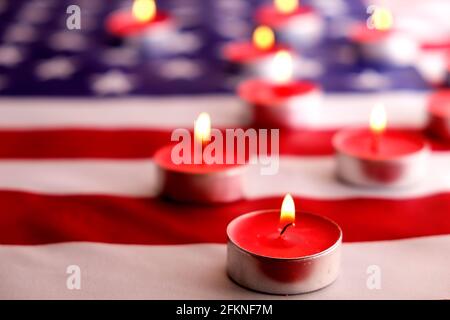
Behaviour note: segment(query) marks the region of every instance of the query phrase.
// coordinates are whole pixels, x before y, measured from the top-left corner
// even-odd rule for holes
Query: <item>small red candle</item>
[[[173,145],[167,145],[156,152],[154,160],[158,168],[160,178],[161,190],[161,195],[177,201],[185,202],[209,204],[230,202],[238,200],[243,197],[243,174],[245,170],[245,165],[236,163],[230,164],[225,163],[221,164],[209,164],[204,162],[202,158],[198,164],[193,161],[190,163],[174,163],[172,157]],[[194,134],[194,142],[191,150],[191,160],[199,155],[199,159],[203,157],[203,152],[209,142],[211,129],[209,115],[203,112],[197,119],[195,123]],[[224,151],[216,149],[218,158],[226,159],[226,155]]]
[[[386,117],[383,105],[377,105],[372,112],[370,129],[349,129],[338,132],[333,139],[333,144],[336,152],[337,164],[337,176],[342,180],[352,184],[371,187],[390,186],[397,187],[410,185],[418,182],[426,174],[426,162],[428,155],[428,146],[423,139],[415,135],[398,132],[385,131],[386,125]]]
[[[450,142],[450,89],[435,92],[430,98],[428,106],[428,128],[431,133],[435,136],[444,140]]]
[[[275,36],[272,30],[268,26],[261,25],[256,28],[253,33],[252,41],[244,42],[233,42],[224,46],[223,53],[224,59],[230,63],[232,71],[233,70],[243,71],[246,75],[266,77],[269,71],[269,64],[274,55],[281,50],[290,50],[285,46],[277,45],[275,42]]]
[[[277,210],[266,210],[249,213],[235,219],[227,226],[228,244],[227,266],[229,276],[240,285],[257,291],[275,294],[297,294],[317,290],[330,284],[336,279],[339,270],[340,250],[342,238],[342,232],[338,225],[326,218],[312,214],[300,213],[296,221],[294,201],[289,194],[285,198],[281,209],[281,213]]]
[[[300,6],[298,0],[274,0],[272,5],[261,7],[256,13],[256,21],[261,24],[267,25],[274,29],[281,40],[295,47],[299,48],[312,45],[318,42],[322,37],[324,30],[324,23],[322,18],[313,8],[305,6]]]
[[[295,128],[303,126],[307,123],[313,121],[318,116],[321,99],[321,89],[314,83],[307,81],[292,80],[293,66],[292,56],[287,51],[280,51],[275,56],[271,64],[272,80],[258,79],[251,79],[243,82],[238,88],[238,93],[241,99],[252,107],[253,111],[254,122],[259,126],[273,128]]]
[[[447,39],[436,39],[428,41],[421,41],[420,46],[420,57],[416,65],[421,75],[431,86],[436,88],[448,86],[450,85],[450,37]]]
[[[106,28],[109,33],[115,37],[133,40],[144,37],[148,40],[160,40],[173,32],[173,20],[168,14],[156,9],[156,4],[154,0],[135,0],[132,9],[122,9],[114,12],[107,17],[106,24]]]
[[[349,37],[356,46],[358,52],[362,59],[371,62],[382,64],[396,65],[401,66],[406,65],[410,65],[416,62],[419,50],[417,42],[412,37],[405,33],[392,28],[393,22],[393,17],[391,13],[387,8],[377,7],[374,11],[371,17],[371,24],[356,23],[351,29]]]

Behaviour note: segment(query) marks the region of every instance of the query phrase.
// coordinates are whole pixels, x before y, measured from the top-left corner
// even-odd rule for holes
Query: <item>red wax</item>
[[[233,62],[238,63],[244,63],[253,61],[262,58],[270,56],[281,50],[289,50],[287,47],[279,45],[275,45],[267,49],[261,49],[257,47],[251,42],[239,42],[235,43],[231,43],[225,46],[223,53],[226,59]]]
[[[280,12],[273,6],[266,6],[257,11],[256,17],[256,21],[261,24],[267,25],[273,27],[279,27],[288,22],[293,18],[314,13],[314,11],[311,7],[303,6],[299,6],[296,10],[291,13],[286,14]]]
[[[450,39],[446,39],[444,40],[439,41],[422,42],[421,46],[421,49],[426,50],[449,50],[450,48]]]
[[[141,22],[136,19],[133,15],[131,9],[127,10],[123,10],[117,11],[113,13],[107,18],[106,23],[106,29],[112,34],[119,37],[124,37],[136,35],[145,31],[148,31],[149,28],[159,26],[165,23],[169,22],[170,18],[165,12],[157,11],[156,16],[152,19],[145,22]]]
[[[373,148],[374,140],[374,133],[368,129],[350,129],[348,130],[342,131],[337,134],[334,142],[337,150],[348,155],[363,159],[372,160],[387,160],[405,156],[416,153],[422,150],[427,146],[423,139],[416,135],[399,132],[386,131],[378,137],[377,149]]]
[[[325,218],[311,214],[301,213],[297,214],[295,225],[290,227],[280,236],[281,227],[279,222],[280,216],[280,212],[275,210],[269,210],[247,214],[237,218],[231,222],[228,228],[228,235],[231,241],[240,248],[253,254],[265,257],[290,259],[296,258],[300,258],[317,254],[326,250],[338,242],[341,236],[341,232],[339,228],[336,224]]]
[[[239,96],[246,102],[256,105],[269,105],[276,104],[290,98],[298,96],[310,94],[320,89],[316,84],[306,81],[293,81],[283,84],[279,84],[264,80],[248,80],[241,84],[238,89]]]
[[[392,34],[392,29],[386,30],[369,29],[365,24],[356,24],[351,30],[350,34],[350,38],[356,42],[363,43],[375,43],[383,40],[387,37]]]
[[[429,104],[429,112],[434,115],[440,117],[444,118],[448,118],[450,121],[450,90],[443,90],[435,93],[431,96]]]
[[[194,159],[193,153],[191,159],[192,163],[190,164],[180,163],[182,164],[177,164],[173,162],[171,156],[173,145],[167,145],[159,150],[155,153],[154,160],[158,165],[167,170],[177,172],[197,174],[204,174],[218,172],[233,168],[239,166],[236,162],[232,164],[226,164],[226,155],[222,153],[220,149],[215,149],[220,153],[218,157],[222,158],[224,163],[222,164],[207,164],[202,161],[202,163],[196,164],[193,163]]]

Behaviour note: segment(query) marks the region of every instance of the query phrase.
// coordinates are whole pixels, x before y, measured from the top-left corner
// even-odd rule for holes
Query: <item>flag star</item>
[[[127,93],[133,89],[133,79],[121,72],[116,70],[112,70],[100,75],[95,76],[92,82],[92,90],[101,95],[106,95],[110,94],[115,95],[119,95]]]
[[[70,59],[62,57],[57,57],[46,61],[42,62],[37,66],[35,71],[37,76],[42,80],[61,79],[65,79],[71,76],[76,70],[75,64]]]
[[[159,71],[162,77],[169,79],[190,79],[198,77],[202,72],[202,68],[199,63],[194,62],[188,59],[175,59],[162,64],[161,65]]]
[[[7,29],[3,37],[3,38],[6,42],[21,43],[27,43],[31,42],[35,40],[37,36],[37,33],[35,28],[29,25],[21,24],[14,24]]]
[[[237,39],[242,38],[246,36],[251,33],[251,26],[246,21],[239,19],[220,19],[215,24],[218,34],[224,37],[233,39]]]
[[[70,30],[72,31],[66,30],[68,31],[61,31],[54,34],[50,37],[49,41],[49,45],[52,49],[57,50],[62,50],[78,52],[79,51],[83,51],[87,46],[87,42],[84,36],[80,32],[75,30]]]
[[[221,13],[238,14],[248,11],[250,6],[247,2],[239,0],[219,0],[216,4]]]
[[[194,6],[179,6],[181,7],[176,7],[172,9],[172,13],[176,18],[177,24],[181,26],[186,27],[194,26],[200,23],[201,21],[201,17],[198,12]]]
[[[328,16],[345,15],[348,11],[348,5],[344,2],[346,1],[338,0],[331,1],[327,0],[317,0],[313,3],[322,13]]]
[[[324,71],[322,66],[318,61],[311,59],[301,58],[297,58],[297,60],[295,63],[295,74],[301,77],[317,77],[323,74]]]
[[[30,6],[41,7],[46,7],[44,8],[54,7],[57,3],[58,0],[40,0],[36,1],[32,1],[26,4]]]
[[[371,70],[367,70],[357,75],[355,75],[352,82],[355,87],[361,89],[374,89],[385,88],[389,86],[390,82],[388,78],[375,71]]]
[[[101,61],[105,62],[108,65],[127,67],[136,65],[138,62],[138,53],[134,50],[130,48],[119,48],[115,49],[109,49],[104,51]]]
[[[348,37],[349,31],[354,24],[354,20],[346,17],[347,18],[344,18],[334,19],[329,22],[329,36],[337,38],[342,37]]]
[[[21,50],[16,47],[9,45],[2,45],[4,46],[0,46],[0,66],[12,67],[16,65],[22,61],[23,59],[23,55],[21,51]]]
[[[200,38],[197,34],[191,32],[187,33],[183,33],[175,34],[171,36],[169,41],[163,43],[163,50],[173,53],[189,53],[198,50],[202,46],[202,42]]]
[[[28,5],[24,6],[24,7],[19,13],[18,20],[36,24],[45,22],[49,19],[49,15],[50,11],[46,8],[42,6],[33,5],[29,5],[34,3],[32,2],[31,1]]]

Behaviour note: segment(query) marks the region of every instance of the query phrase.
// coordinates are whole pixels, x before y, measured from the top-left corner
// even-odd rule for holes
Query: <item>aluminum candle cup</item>
[[[373,133],[367,129],[355,129],[353,130],[345,130],[337,133],[333,139],[333,145],[336,152],[336,165],[337,177],[343,181],[351,184],[368,187],[400,187],[413,185],[421,180],[426,174],[428,155],[429,157],[429,149],[425,141],[419,137],[397,132],[385,132],[380,142],[380,150],[377,152],[373,152],[370,147],[371,141],[373,138]]]
[[[364,25],[356,25],[351,32],[350,37],[356,47],[357,52],[362,60],[369,63],[374,63],[382,65],[400,66],[406,66],[414,64],[416,62],[419,52],[417,41],[410,36],[400,31],[390,30],[382,31],[373,29],[369,29]]]
[[[270,65],[275,54],[281,50],[291,51],[286,46],[275,45],[268,49],[263,50],[258,48],[252,43],[248,42],[249,43],[231,43],[225,46],[222,53],[223,57],[228,64],[228,70],[232,73],[241,73],[248,77],[257,77],[268,78],[271,74],[271,69]]]
[[[224,164],[174,164],[171,159],[171,154],[172,146],[167,146],[158,150],[154,157],[158,170],[159,182],[161,187],[160,194],[171,199],[182,202],[200,203],[205,204],[224,203],[240,200],[243,196],[243,182],[246,166],[237,164],[230,165]]]
[[[127,44],[134,46],[141,46],[154,52],[162,52],[167,43],[176,33],[176,29],[174,21],[171,16],[158,10],[153,18],[143,22],[137,20],[131,9],[122,9],[112,13],[106,18],[105,27],[109,34],[116,39],[119,39]]]
[[[290,49],[284,46],[276,44],[275,35],[272,29],[264,24],[255,28],[252,35],[252,41],[240,42],[232,42],[225,45],[222,51],[223,57],[228,63],[228,70],[233,73],[244,73],[243,77],[254,76],[263,77],[265,78],[270,76],[271,67],[270,66],[272,59],[281,51],[291,52]]]
[[[313,214],[299,213],[297,223],[280,236],[276,227],[279,214],[279,210],[264,210],[246,214],[236,218],[228,225],[227,232],[228,237],[227,252],[227,270],[231,279],[241,286],[260,292],[283,295],[304,293],[320,289],[330,284],[337,278],[340,264],[340,253],[342,238],[342,232],[338,225],[327,219]]]
[[[430,99],[428,106],[428,129],[434,136],[439,138],[445,141],[450,141],[450,90],[443,90],[433,94]]]
[[[261,24],[268,25],[276,31],[277,38],[282,42],[286,43],[295,48],[302,48],[311,46],[320,41],[324,33],[325,27],[323,19],[313,8],[305,6],[301,6],[290,13],[281,13],[273,6],[264,6],[257,11],[256,16],[256,21]]]
[[[241,99],[252,107],[253,113],[253,120],[258,126],[272,128],[297,128],[315,122],[319,115],[322,98],[322,92],[319,86],[311,82],[305,81],[292,81],[281,84],[274,83],[270,81],[256,79],[243,82],[238,88],[238,93]]]

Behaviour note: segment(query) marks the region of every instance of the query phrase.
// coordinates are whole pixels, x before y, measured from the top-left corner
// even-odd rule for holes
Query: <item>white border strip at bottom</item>
[[[222,244],[202,244],[159,246],[122,245],[79,242],[44,245],[22,246],[0,246],[0,299],[196,299],[446,299],[450,298],[450,258],[448,251],[450,244],[450,235],[400,240],[344,244],[341,271],[338,280],[327,288],[308,294],[286,297],[274,296],[256,293],[241,288],[228,279],[225,270],[226,246]],[[79,266],[81,274],[80,290],[68,290],[66,281],[70,275],[65,272],[70,264]]]

